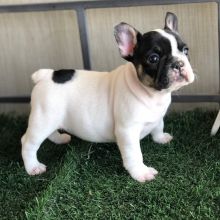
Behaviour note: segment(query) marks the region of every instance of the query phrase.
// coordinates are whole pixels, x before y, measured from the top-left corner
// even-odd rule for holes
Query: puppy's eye
[[[189,48],[185,47],[184,47],[182,52],[187,56],[188,56],[189,50]]]
[[[153,53],[148,57],[147,61],[151,64],[157,64],[159,62],[160,58],[158,54],[157,53]]]

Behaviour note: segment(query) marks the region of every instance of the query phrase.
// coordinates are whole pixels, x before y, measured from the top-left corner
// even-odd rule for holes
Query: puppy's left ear
[[[164,29],[168,29],[172,31],[177,33],[178,31],[178,21],[177,17],[174,13],[168,12],[167,13],[165,19],[165,25]]]
[[[141,37],[141,35],[135,28],[128,24],[122,22],[114,27],[114,32],[115,38],[118,44],[119,49],[121,56],[127,60],[131,60],[132,57],[134,53],[134,50],[137,45],[138,40],[138,36]]]

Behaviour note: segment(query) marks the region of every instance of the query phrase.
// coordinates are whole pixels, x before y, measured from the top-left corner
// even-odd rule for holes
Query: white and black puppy
[[[32,91],[31,102],[31,110],[28,127],[26,132],[22,138],[22,155],[26,170],[31,175],[35,175],[40,174],[46,171],[46,166],[38,161],[37,156],[37,152],[41,144],[46,138],[58,144],[70,142],[71,137],[67,134],[60,134],[57,129],[62,129],[76,136],[88,141],[97,142],[116,142],[119,148],[122,158],[124,167],[135,180],[142,182],[153,180],[158,172],[154,168],[146,166],[143,162],[143,158],[140,146],[140,140],[147,135],[151,134],[154,141],[160,143],[168,143],[173,137],[169,134],[163,132],[164,125],[163,118],[171,101],[171,92],[194,81],[194,75],[192,69],[187,57],[188,53],[188,47],[181,39],[177,31],[177,17],[172,13],[167,13],[165,20],[165,28],[153,30],[142,35],[133,27],[125,23],[121,23],[116,26],[114,30],[117,43],[122,57],[128,61],[127,63],[110,72],[102,72],[79,70],[62,70],[56,71],[49,69],[40,69],[31,76],[36,85]]]

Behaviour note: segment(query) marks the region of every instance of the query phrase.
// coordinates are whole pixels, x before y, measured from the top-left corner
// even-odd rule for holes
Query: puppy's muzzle
[[[183,61],[175,61],[171,66],[172,69],[177,70],[181,72],[181,69],[184,65]]]
[[[185,79],[187,81],[188,81],[188,77],[186,73],[186,71],[184,71],[184,67],[185,65],[183,61],[179,60],[174,62],[171,64],[171,67],[177,76],[178,76]]]

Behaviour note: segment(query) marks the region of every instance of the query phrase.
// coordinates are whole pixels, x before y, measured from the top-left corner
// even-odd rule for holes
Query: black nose
[[[185,64],[181,61],[178,61],[174,62],[171,66],[172,69],[180,70],[184,65]]]

